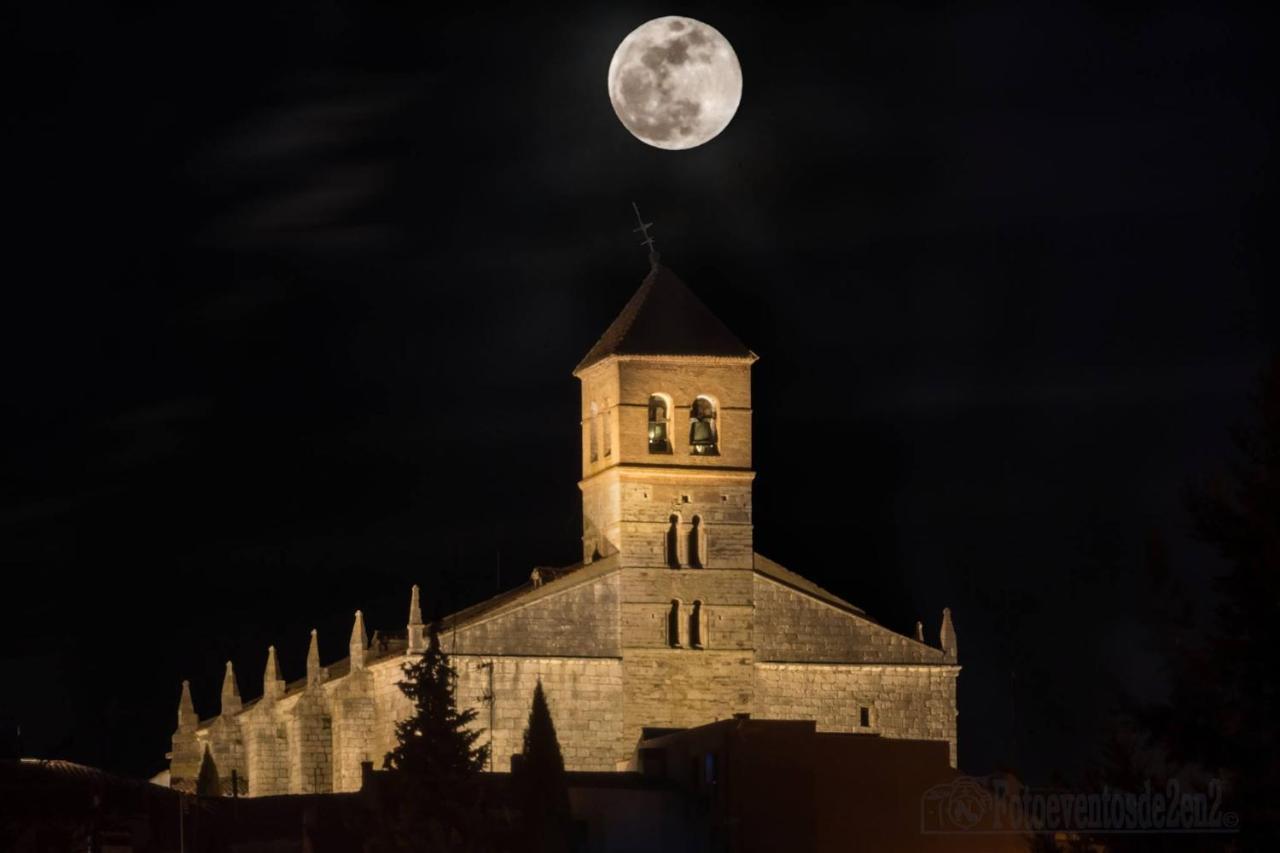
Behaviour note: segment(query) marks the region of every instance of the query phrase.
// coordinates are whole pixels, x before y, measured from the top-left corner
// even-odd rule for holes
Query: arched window
[[[669,435],[669,423],[671,407],[669,399],[662,395],[654,394],[649,398],[648,411],[648,437],[650,453],[668,453],[671,449]]]
[[[703,568],[705,563],[705,529],[702,523],[701,516],[696,515],[692,518],[688,536],[688,564],[694,568]]]
[[[704,609],[701,600],[695,600],[692,605],[689,621],[689,644],[691,648],[702,648],[705,642],[704,619]]]
[[[679,514],[672,514],[669,519],[669,525],[666,535],[666,558],[669,568],[678,569],[682,566],[681,553],[681,520]]]
[[[691,453],[695,455],[718,455],[716,416],[716,406],[712,400],[705,396],[698,396],[693,402],[690,411],[690,441]]]
[[[592,402],[590,406],[590,417],[586,427],[589,434],[589,457],[591,462],[596,462],[598,457],[597,418],[598,412],[598,408],[596,403]]]
[[[612,419],[612,409],[608,407],[608,402],[606,399],[606,407],[603,413],[603,455],[607,457],[611,456],[612,448],[612,431],[611,427]]]
[[[669,646],[674,648],[682,646],[682,606],[679,599],[673,599],[670,604],[667,623],[667,638]]]

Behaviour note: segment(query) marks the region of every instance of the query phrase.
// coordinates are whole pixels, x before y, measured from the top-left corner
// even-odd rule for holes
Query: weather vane
[[[640,244],[648,247],[649,255],[651,266],[657,266],[659,257],[658,253],[655,246],[655,240],[649,233],[648,229],[654,226],[652,222],[645,223],[641,215],[634,200],[632,204],[639,227],[632,231],[641,233],[644,237]]]

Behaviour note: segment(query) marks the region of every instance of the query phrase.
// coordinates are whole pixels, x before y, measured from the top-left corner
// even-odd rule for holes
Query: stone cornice
[[[580,488],[592,480],[608,474],[616,474],[621,479],[649,480],[658,479],[685,480],[735,480],[749,483],[756,477],[756,472],[750,468],[732,467],[718,467],[691,465],[625,463],[611,466],[581,479],[578,484]]]
[[[834,661],[802,661],[763,659],[758,659],[754,661],[754,666],[783,667],[844,668],[855,668],[861,670],[872,670],[883,669],[938,672],[945,671],[951,674],[958,674],[962,668],[959,664],[951,662],[928,663],[916,662],[886,662],[882,661],[864,662]]]
[[[610,355],[584,368],[573,370],[572,375],[580,379],[588,374],[605,366],[621,362],[660,363],[674,363],[719,366],[744,365],[749,366],[759,360],[759,356],[753,352],[748,356],[674,355],[656,355],[652,354],[638,355]]]

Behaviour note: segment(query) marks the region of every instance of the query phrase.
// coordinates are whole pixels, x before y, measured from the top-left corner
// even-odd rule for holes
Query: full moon
[[[634,30],[621,42],[611,61],[608,77],[609,94],[618,119],[636,137],[649,145],[670,150],[688,149],[703,144],[723,131],[735,114],[741,98],[742,78],[740,63],[729,42],[713,26],[683,16],[668,16],[651,20]]]

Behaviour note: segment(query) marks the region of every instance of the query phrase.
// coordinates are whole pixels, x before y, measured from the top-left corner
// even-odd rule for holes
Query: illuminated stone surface
[[[884,628],[850,604],[752,551],[751,366],[755,359],[670,272],[658,266],[576,372],[582,387],[583,564],[559,570],[539,570],[541,583],[526,585],[446,618],[440,637],[458,672],[457,700],[478,709],[477,724],[491,732],[494,768],[505,771],[520,746],[534,686],[541,679],[569,770],[615,770],[629,759],[643,727],[691,727],[744,712],[758,718],[815,720],[820,730],[947,741],[956,759],[956,640],[949,614],[940,630],[942,649]],[[242,704],[229,667],[221,716],[198,723],[184,689],[171,766],[174,786],[193,780],[205,744],[209,744],[229,792],[232,769],[249,795],[358,790],[361,760],[380,762],[394,741],[394,722],[408,713],[408,702],[396,686],[411,647],[422,647],[421,609],[415,588],[406,635],[362,649],[366,626],[357,612],[346,659],[320,668],[321,654],[309,655],[308,677],[286,686],[270,650],[261,699]],[[690,409],[699,395],[715,402],[716,454],[690,454]],[[670,397],[670,452],[649,452],[649,399],[654,393]],[[870,726],[859,725],[865,707]]]

